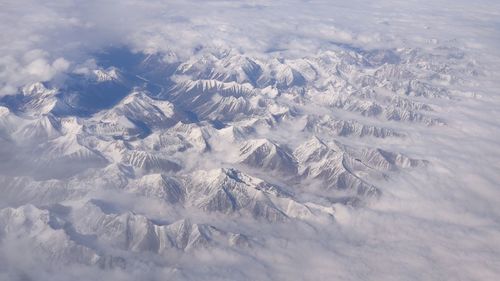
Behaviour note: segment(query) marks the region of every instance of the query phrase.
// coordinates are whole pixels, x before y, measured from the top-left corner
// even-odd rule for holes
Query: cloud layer
[[[452,6],[445,1],[407,1],[403,3],[388,1],[369,3],[362,1],[353,1],[346,3],[327,1],[193,1],[105,1],[24,1],[2,3],[2,29],[0,69],[2,95],[11,94],[26,81],[49,80],[67,67],[47,67],[56,59],[63,58],[73,63],[81,62],[85,56],[113,45],[125,45],[139,51],[154,52],[158,51],[173,52],[177,55],[187,57],[201,48],[222,47],[234,49],[253,55],[268,55],[299,56],[333,48],[335,44],[349,44],[366,48],[426,45],[442,41],[459,40],[464,47],[490,48],[499,42],[498,27],[498,4],[491,1],[481,1],[469,6],[466,1],[454,2]],[[37,53],[36,57],[26,57],[27,53]],[[46,61],[39,61],[39,56],[43,56]]]

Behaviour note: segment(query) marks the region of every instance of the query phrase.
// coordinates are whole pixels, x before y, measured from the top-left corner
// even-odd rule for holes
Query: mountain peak
[[[106,69],[97,69],[92,72],[94,79],[98,82],[120,81],[124,80],[123,79],[122,76],[117,68],[113,67],[110,67]]]

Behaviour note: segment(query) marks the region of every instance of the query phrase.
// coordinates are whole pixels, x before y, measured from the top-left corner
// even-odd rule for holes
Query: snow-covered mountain
[[[295,225],[335,224],[346,209],[364,207],[383,195],[383,188],[396,174],[419,169],[426,171],[433,163],[421,155],[407,155],[401,147],[411,145],[409,128],[420,130],[447,128],[447,119],[442,113],[442,101],[458,99],[457,95],[437,80],[443,73],[438,63],[446,64],[447,80],[459,84],[468,77],[460,70],[467,58],[453,62],[420,49],[368,50],[341,48],[298,59],[270,58],[252,58],[237,51],[211,50],[203,51],[184,62],[171,63],[161,59],[161,55],[133,55],[141,57],[133,65],[123,66],[95,65],[95,69],[70,75],[63,88],[40,82],[24,86],[18,94],[0,99],[0,154],[9,162],[0,164],[0,242],[15,239],[26,242],[38,254],[57,264],[81,264],[109,269],[118,268],[126,269],[132,264],[160,264],[161,257],[186,255],[205,249],[228,251],[234,255],[267,248],[267,238],[279,236],[281,231],[271,235],[270,226]],[[247,226],[261,224],[263,234]]]

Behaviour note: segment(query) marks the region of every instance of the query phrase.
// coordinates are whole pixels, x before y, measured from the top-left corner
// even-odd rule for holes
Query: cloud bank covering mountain
[[[0,3],[0,258],[0,280],[282,280],[494,280],[500,277],[500,122],[500,67],[500,5],[494,1],[349,1],[197,1],[113,1],[22,1]]]

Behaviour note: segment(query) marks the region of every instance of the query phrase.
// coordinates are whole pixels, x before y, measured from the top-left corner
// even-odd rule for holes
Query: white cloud
[[[40,58],[33,61],[26,66],[23,72],[27,75],[33,76],[35,80],[42,81],[48,81],[52,79],[57,73],[67,70],[69,66],[69,62],[62,58],[57,59],[50,64],[48,61],[42,58]]]
[[[26,53],[20,61],[7,56],[0,58],[0,96],[10,94],[15,94],[18,88],[31,83],[38,82],[43,82],[50,81],[59,74],[63,73],[69,68],[70,64],[68,61],[63,58],[58,58],[52,61],[48,60],[46,54],[39,50],[33,50]]]

